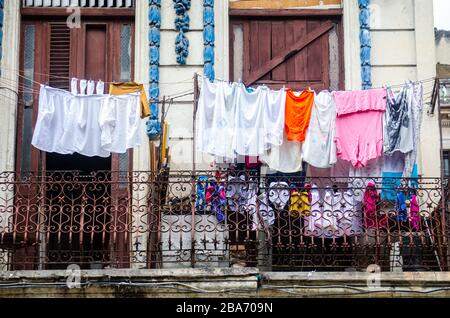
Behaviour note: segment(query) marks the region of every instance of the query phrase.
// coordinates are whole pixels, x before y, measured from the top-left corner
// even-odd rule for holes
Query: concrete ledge
[[[81,276],[84,278],[108,278],[112,279],[123,278],[138,278],[155,279],[159,280],[164,279],[186,279],[190,280],[195,279],[216,279],[229,277],[230,278],[239,278],[241,279],[259,274],[259,270],[254,268],[217,268],[195,269],[190,268],[186,269],[113,269],[91,270],[81,270]],[[67,270],[39,270],[37,271],[20,271],[0,272],[0,281],[7,279],[33,279],[64,278],[68,276]]]
[[[261,288],[258,294],[262,297],[371,297],[383,298],[390,297],[450,297],[450,272],[410,272],[392,273],[390,272],[375,274],[360,272],[301,272],[297,273],[293,272],[289,273],[283,272],[273,273],[273,272],[262,273]]]
[[[260,272],[254,268],[216,268],[214,269],[179,269],[145,270],[125,269],[91,270],[81,271],[79,288],[69,288],[67,272],[63,270],[57,271],[21,271],[0,273],[0,297],[58,297],[81,298],[124,298],[128,297],[155,298],[174,297],[178,298],[207,297],[233,298],[252,297],[393,297],[450,297],[450,272],[425,272],[381,273],[377,275],[361,272]]]
[[[116,298],[137,297],[144,298],[167,297],[227,297],[244,297],[257,291],[259,270],[250,268],[217,268],[213,269],[177,269],[147,270],[125,269],[91,270],[82,270],[79,280],[75,280],[80,285],[74,284],[74,279],[69,277],[70,273],[64,270],[38,271],[16,271],[0,273],[0,297],[58,297],[81,298]],[[69,288],[70,285],[78,288]]]
[[[357,286],[367,286],[367,282],[375,278],[379,279],[381,286],[414,286],[425,287],[450,286],[450,272],[382,272],[378,274],[373,274],[362,272],[266,272],[262,273],[263,283],[277,284],[279,285],[301,283],[307,285],[349,284]]]

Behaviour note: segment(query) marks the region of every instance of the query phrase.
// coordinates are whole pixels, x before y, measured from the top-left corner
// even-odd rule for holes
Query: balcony
[[[254,267],[264,271],[365,271],[369,265],[377,265],[383,271],[447,271],[448,238],[447,187],[439,178],[432,179],[332,178],[261,176],[250,171],[230,173],[219,175],[215,172],[162,172],[158,174],[147,172],[122,173],[118,172],[97,172],[89,175],[78,172],[61,171],[35,174],[0,173],[0,270],[65,269],[73,263],[84,269],[148,268],[209,268]],[[399,193],[403,193],[404,201],[395,203]]]

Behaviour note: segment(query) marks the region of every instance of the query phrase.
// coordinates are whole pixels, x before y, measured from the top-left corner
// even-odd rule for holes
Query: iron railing
[[[242,267],[258,267],[264,270],[279,271],[339,271],[364,270],[371,264],[379,265],[382,270],[447,271],[448,226],[446,185],[439,179],[330,178],[272,175],[261,176],[255,171],[229,172],[225,173],[181,171],[173,172],[162,171],[159,175],[148,172],[121,173],[117,172],[99,172],[87,174],[80,172],[52,172],[33,174],[0,173],[0,267],[5,270],[62,269],[73,263],[87,269],[118,268]]]

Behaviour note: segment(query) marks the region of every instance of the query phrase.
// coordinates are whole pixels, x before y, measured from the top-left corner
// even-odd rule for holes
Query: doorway
[[[17,212],[15,219],[18,226],[32,222],[37,225],[30,230],[32,235],[39,238],[39,244],[32,250],[19,250],[14,253],[14,266],[23,269],[45,268],[52,269],[64,269],[70,264],[77,264],[86,269],[110,266],[113,261],[116,267],[128,267],[128,242],[124,238],[130,235],[112,234],[110,224],[127,212],[125,208],[119,213],[112,205],[128,195],[127,189],[115,187],[121,175],[128,174],[132,169],[132,151],[122,155],[114,154],[108,158],[92,157],[46,153],[32,147],[31,140],[38,113],[39,87],[41,83],[57,88],[69,90],[71,78],[101,80],[107,83],[117,81],[123,82],[132,81],[134,76],[134,9],[123,9],[123,16],[117,16],[113,9],[98,9],[97,17],[90,12],[83,17],[80,28],[70,29],[66,23],[65,10],[46,8],[55,12],[54,16],[37,14],[42,9],[22,10],[22,18],[20,72],[21,100],[18,113],[17,155],[16,164],[17,175],[26,181],[28,175],[37,176],[46,183],[35,187],[31,186],[23,187],[21,196],[38,197],[37,190],[44,194],[44,200],[27,203],[39,205],[39,212],[30,213],[28,208]],[[108,85],[104,85],[107,93]]]

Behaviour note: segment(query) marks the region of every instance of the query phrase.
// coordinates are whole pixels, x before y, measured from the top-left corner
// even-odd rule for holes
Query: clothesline
[[[394,93],[392,97],[385,88],[364,90],[330,92],[325,90],[316,94],[310,91],[305,91],[299,95],[292,91],[259,89],[254,92],[247,91],[244,86],[236,83],[230,84],[222,81],[212,82],[204,76],[203,80],[196,126],[196,148],[201,152],[210,154],[218,158],[238,159],[239,155],[244,156],[257,157],[273,170],[283,173],[295,173],[302,170],[302,161],[314,167],[323,169],[336,167],[337,158],[350,163],[356,170],[364,168],[371,176],[380,174],[371,172],[378,169],[370,166],[369,162],[373,159],[400,153],[405,157],[393,162],[402,162],[404,166],[392,168],[387,171],[401,172],[410,177],[414,168],[418,148],[423,109],[423,81],[407,82],[399,93]]]
[[[0,89],[8,90],[16,94],[20,98],[19,94],[27,93],[34,94],[38,94],[39,90],[35,89],[34,86],[31,87],[21,83],[18,86],[18,90],[16,91],[11,87],[12,85],[17,86],[16,81],[6,78],[2,78],[0,81]],[[195,93],[191,90],[187,91],[183,91],[173,95],[166,96],[167,99],[175,99],[183,97],[194,94]],[[429,100],[432,95],[433,91],[432,87],[424,92],[424,100]],[[8,98],[12,101],[16,102],[15,99],[5,95],[0,95],[3,97]],[[417,81],[413,83],[418,83],[420,82],[425,83],[431,81],[431,79],[427,79],[429,80]],[[29,80],[35,83],[40,85],[42,84],[38,82],[33,80]],[[162,104],[164,101],[160,100],[155,103]],[[25,103],[19,100],[20,105]]]
[[[68,77],[64,76],[54,75],[46,73],[33,72],[33,74],[38,75],[42,75],[50,78],[61,79],[70,80],[74,77]],[[170,85],[183,84],[188,83],[193,81],[193,79],[191,78],[173,82],[158,82],[159,85]],[[24,72],[18,70],[5,67],[2,67],[3,70],[8,70],[14,72],[14,75],[18,75],[19,77],[35,82],[21,74]],[[106,81],[102,81],[106,84],[110,84],[119,82],[123,82],[121,81],[114,81],[110,82]],[[151,83],[143,83],[143,85],[147,86],[151,85]]]
[[[437,77],[433,77],[425,79],[414,81],[406,81],[406,83],[414,83],[412,84],[420,83],[424,84],[430,82],[434,82],[436,78]],[[381,87],[374,87],[369,89],[382,89],[387,87],[392,88],[400,88],[404,86],[406,84],[402,83],[404,84],[389,85],[385,85]],[[216,81],[228,83],[232,83],[234,81],[229,81],[217,78],[213,79]],[[201,74],[198,74],[198,77],[210,79]],[[340,91],[355,91],[353,90],[337,90]],[[237,83],[241,83],[244,84],[242,81],[237,81]],[[251,88],[251,87],[252,86],[248,87]]]

